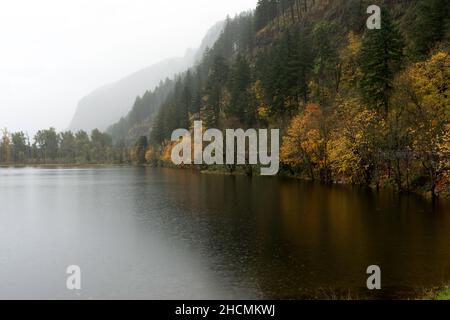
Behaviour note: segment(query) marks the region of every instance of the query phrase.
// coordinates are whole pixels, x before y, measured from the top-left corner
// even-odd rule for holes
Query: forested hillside
[[[168,161],[171,145],[169,141],[173,129],[191,127],[193,120],[201,119],[206,127],[221,128],[280,128],[283,133],[281,156],[283,173],[326,182],[340,182],[379,186],[390,185],[401,191],[426,188],[434,195],[441,191],[448,191],[450,98],[449,93],[449,10],[446,0],[395,1],[375,1],[382,9],[382,30],[370,30],[366,28],[367,8],[373,1],[282,0],[278,1],[260,0],[254,13],[246,13],[228,20],[224,32],[211,50],[206,51],[202,63],[175,80],[173,91],[159,110],[149,136],[150,147],[147,152],[147,162]]]

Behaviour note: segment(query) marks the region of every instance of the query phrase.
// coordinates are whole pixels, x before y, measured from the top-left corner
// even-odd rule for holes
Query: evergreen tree
[[[308,81],[312,67],[312,54],[309,49],[311,45],[308,37],[305,31],[296,29],[292,35],[292,36],[288,33],[287,39],[288,45],[288,53],[286,58],[286,62],[284,79],[286,79],[286,85],[289,89],[289,96],[293,97],[298,105],[301,99],[305,104],[308,99]]]
[[[421,0],[418,4],[418,9],[414,11],[416,14],[408,27],[412,27],[412,51],[414,58],[418,58],[422,59],[426,57],[429,52],[437,42],[443,41],[447,37],[450,35],[450,8],[448,0]]]
[[[230,113],[240,119],[246,124],[250,124],[254,118],[253,111],[251,107],[250,95],[248,91],[251,81],[250,66],[245,57],[239,54],[231,67],[229,84],[230,98],[229,114]]]
[[[145,155],[148,145],[148,141],[146,136],[140,136],[135,145],[135,161],[139,164],[144,164],[146,160],[145,159]]]
[[[228,75],[229,69],[227,64],[225,60],[222,56],[216,56],[209,75],[207,82],[206,92],[207,102],[208,107],[213,111],[214,116],[209,125],[213,125],[216,124],[221,110],[222,95],[224,87],[228,80]]]
[[[314,80],[317,87],[315,94],[317,101],[322,105],[328,105],[331,99],[333,99],[339,88],[340,76],[340,64],[338,52],[339,41],[335,41],[339,38],[334,32],[337,28],[336,24],[325,21],[317,24],[313,31],[313,45],[315,53],[314,54]]]
[[[259,30],[266,26],[271,19],[273,15],[272,4],[270,0],[258,0],[258,1],[255,12],[255,24],[256,30]]]
[[[398,71],[403,58],[403,40],[397,28],[392,21],[390,16],[387,10],[382,10],[382,16],[381,29],[367,30],[363,40],[360,59],[360,67],[362,72],[361,87],[363,95],[367,103],[373,108],[380,109],[386,116],[389,106],[389,97],[393,87],[392,81],[396,72]]]

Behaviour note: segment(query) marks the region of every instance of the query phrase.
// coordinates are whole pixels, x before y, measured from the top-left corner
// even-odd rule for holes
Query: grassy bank
[[[450,300],[450,286],[448,286],[444,289],[439,290],[435,296],[435,300]]]
[[[428,289],[423,292],[421,300],[437,300],[446,301],[450,300],[450,286],[442,286],[444,287],[434,288]]]

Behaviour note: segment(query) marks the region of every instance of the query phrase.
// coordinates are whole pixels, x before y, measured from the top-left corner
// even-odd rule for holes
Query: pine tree
[[[228,75],[229,69],[226,60],[221,56],[216,56],[211,69],[209,75],[207,82],[206,91],[207,101],[208,107],[212,110],[214,115],[214,119],[212,125],[217,121],[219,114],[221,110],[222,97],[222,93],[226,83],[228,82]]]
[[[255,12],[255,26],[257,31],[258,31],[266,26],[274,17],[274,3],[277,1],[271,0],[258,0],[257,6]]]
[[[397,28],[393,23],[389,14],[386,10],[382,10],[382,18],[381,29],[367,30],[363,40],[359,62],[362,73],[361,84],[362,93],[367,103],[373,108],[380,109],[386,116],[389,108],[389,97],[393,87],[392,81],[396,72],[398,71],[403,58],[403,40]]]
[[[148,141],[146,136],[140,136],[138,140],[136,141],[135,148],[134,153],[135,151],[134,157],[135,155],[135,161],[139,164],[144,164],[145,162],[145,155],[148,145]]]
[[[230,80],[228,85],[230,93],[230,104],[229,109],[230,113],[243,121],[248,124],[254,119],[254,115],[252,113],[249,94],[248,90],[251,82],[250,67],[245,57],[239,54],[236,59],[231,68],[230,75]]]
[[[445,37],[449,35],[450,31],[450,18],[449,14],[450,8],[448,0],[421,0],[418,4],[417,14],[411,22],[410,26],[413,30],[412,45],[412,52],[415,58],[425,58],[429,52],[436,43],[445,39]]]
[[[288,38],[288,51],[286,71],[286,77],[290,90],[289,95],[297,99],[297,105],[302,99],[305,104],[308,99],[308,81],[312,67],[312,54],[310,50],[311,43],[309,38],[304,30],[295,30],[294,34]]]

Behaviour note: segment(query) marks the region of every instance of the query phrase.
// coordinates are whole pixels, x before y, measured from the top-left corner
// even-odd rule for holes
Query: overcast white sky
[[[208,28],[216,22],[225,18],[227,14],[231,16],[255,7],[257,0],[158,0],[0,0],[0,128],[7,127],[9,131],[27,131],[32,135],[39,129],[52,126],[59,130],[66,129],[74,113],[78,100],[97,87],[117,80],[131,73],[168,57],[184,55],[186,49],[197,47]]]

